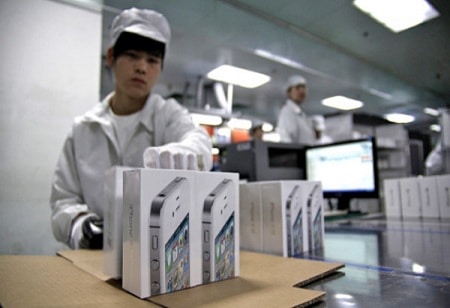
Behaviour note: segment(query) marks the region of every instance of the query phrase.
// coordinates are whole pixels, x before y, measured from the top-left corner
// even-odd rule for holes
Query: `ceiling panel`
[[[332,114],[337,111],[320,105],[320,101],[328,96],[344,94],[366,102],[362,112],[380,116],[389,111],[403,110],[414,114],[422,121],[427,123],[436,120],[423,114],[422,110],[424,106],[437,107],[448,105],[450,98],[450,44],[449,1],[437,0],[430,1],[441,13],[441,17],[399,34],[394,34],[353,7],[351,0],[292,0],[270,1],[248,0],[206,0],[186,1],[182,0],[160,1],[155,0],[137,1],[130,0],[122,1],[105,1],[104,26],[104,39],[108,37],[107,26],[119,10],[132,6],[150,8],[160,11],[168,18],[172,28],[173,38],[157,90],[164,94],[187,93],[195,105],[196,85],[201,77],[218,64],[231,64],[269,74],[272,78],[268,84],[252,90],[235,87],[234,95],[235,109],[247,114],[253,114],[275,123],[279,108],[284,102],[283,83],[292,74],[303,74],[308,80],[309,94],[304,107],[310,113]],[[254,55],[256,49],[261,49],[302,64],[303,68],[296,68]]]

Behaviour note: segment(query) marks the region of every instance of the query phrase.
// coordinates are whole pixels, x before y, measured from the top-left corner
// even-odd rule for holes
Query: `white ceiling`
[[[269,83],[256,89],[234,88],[234,111],[246,115],[251,115],[275,122],[279,108],[284,102],[283,82],[292,74],[302,74],[308,81],[309,93],[304,107],[308,113],[334,114],[336,110],[321,105],[320,101],[328,96],[343,95],[363,101],[366,105],[357,112],[380,116],[388,112],[400,111],[415,115],[418,121],[409,128],[421,129],[436,120],[422,112],[424,107],[442,107],[450,104],[450,0],[428,0],[441,13],[440,17],[396,35],[353,7],[351,0],[283,0],[271,1],[249,0],[170,0],[160,1],[106,0],[104,6],[104,29],[108,27],[112,19],[120,9],[131,7],[150,8],[161,12],[167,17],[172,28],[172,39],[158,90],[164,94],[185,93],[184,104],[194,107],[198,80],[213,68],[221,64],[230,64],[270,75],[272,79]],[[289,59],[303,65],[302,69],[295,68],[255,55],[257,48]],[[104,39],[109,36],[104,30]]]

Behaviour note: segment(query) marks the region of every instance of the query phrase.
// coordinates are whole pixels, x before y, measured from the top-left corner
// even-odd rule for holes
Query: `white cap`
[[[138,9],[134,7],[123,11],[113,20],[110,31],[111,37],[110,47],[114,46],[118,38],[122,32],[127,32],[136,34],[148,38],[161,42],[167,45],[169,44],[171,36],[171,32],[169,24],[166,18],[158,12],[146,9]]]
[[[286,91],[290,89],[292,87],[299,85],[306,85],[306,79],[303,77],[299,75],[294,75],[290,77],[289,78],[285,85],[285,89]]]
[[[326,127],[325,124],[325,120],[323,116],[321,115],[316,115],[312,117],[312,121],[314,129],[320,131],[324,131]]]

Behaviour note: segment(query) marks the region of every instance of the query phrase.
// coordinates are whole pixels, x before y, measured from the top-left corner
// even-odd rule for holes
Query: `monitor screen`
[[[306,166],[306,180],[321,181],[324,197],[329,198],[337,197],[358,198],[378,198],[378,184],[377,167],[376,146],[374,137],[365,139],[352,140],[330,144],[310,147],[305,150]]]

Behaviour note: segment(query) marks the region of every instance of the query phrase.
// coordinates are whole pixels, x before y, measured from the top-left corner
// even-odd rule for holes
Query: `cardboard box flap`
[[[107,281],[113,277],[106,275],[103,271],[103,256],[101,250],[92,250],[82,249],[80,250],[70,250],[60,251],[56,254],[66,259],[71,262],[76,266],[80,268],[93,275],[103,281]]]
[[[15,256],[0,255],[0,302],[3,307],[115,307],[159,307],[154,304],[139,299],[102,281],[71,264],[61,257],[53,256]]]
[[[304,285],[326,276],[345,266],[343,263],[327,262],[300,259],[296,258],[288,258],[264,254],[249,252],[245,251],[241,251],[241,276],[252,279],[256,279],[260,281],[264,281],[278,286],[282,285],[289,286],[295,286]]]
[[[314,303],[320,300],[325,296],[325,292],[282,286],[276,287],[270,284],[256,280],[249,279],[241,277],[200,286],[180,291],[153,297],[149,299],[152,302],[167,307],[266,307],[303,307]]]
[[[293,286],[304,285],[334,272],[340,268],[344,267],[344,263],[334,263],[283,257],[244,251],[240,251],[240,277],[203,285],[188,289],[167,294],[152,297],[142,303],[149,302],[168,307],[204,307],[214,305],[214,307],[237,307],[241,306],[250,307],[301,307],[310,305],[320,300],[325,296],[325,292],[298,288]],[[78,267],[98,277],[101,267],[103,255],[100,251],[80,250],[76,251],[63,251],[58,253]],[[122,290],[124,294],[130,295]]]

